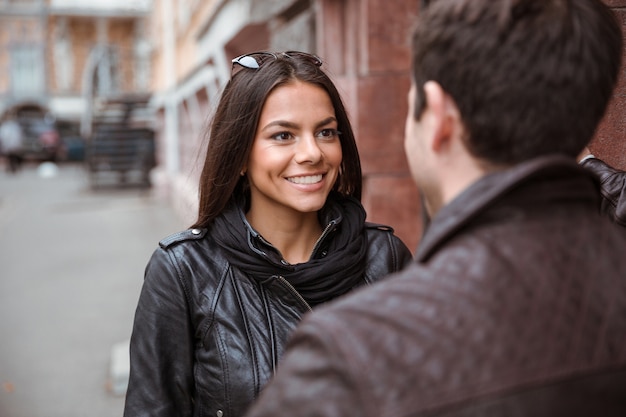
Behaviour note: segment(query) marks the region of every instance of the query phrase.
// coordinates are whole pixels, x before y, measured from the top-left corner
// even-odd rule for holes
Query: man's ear
[[[431,145],[433,150],[437,151],[441,150],[442,146],[446,146],[454,128],[454,116],[456,113],[456,105],[449,96],[443,89],[440,84],[434,81],[427,81],[424,85],[424,91],[427,105],[430,112],[433,131],[433,139]]]

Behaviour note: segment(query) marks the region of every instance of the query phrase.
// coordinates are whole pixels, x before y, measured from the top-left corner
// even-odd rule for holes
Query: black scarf
[[[329,228],[319,244],[320,248],[308,262],[294,265],[285,264],[279,251],[261,237],[247,222],[243,210],[244,204],[232,202],[221,215],[216,218],[212,227],[212,232],[217,242],[230,256],[230,263],[255,278],[262,281],[274,276],[282,276],[295,288],[310,305],[316,305],[330,300],[347,292],[362,282],[365,269],[365,258],[367,250],[367,238],[364,226],[365,212],[361,204],[355,199],[331,193],[324,208],[320,212],[320,223]]]

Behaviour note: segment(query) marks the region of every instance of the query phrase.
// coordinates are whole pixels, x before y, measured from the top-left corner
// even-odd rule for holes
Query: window
[[[36,95],[44,93],[43,51],[40,46],[21,45],[13,48],[11,55],[11,80],[13,93],[17,96],[30,95]]]

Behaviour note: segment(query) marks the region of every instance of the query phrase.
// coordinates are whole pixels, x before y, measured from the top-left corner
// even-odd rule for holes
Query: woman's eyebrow
[[[316,128],[321,128],[319,127],[325,126],[333,122],[337,122],[336,118],[332,116],[331,116],[319,122],[316,126]]]
[[[263,131],[275,126],[292,129],[296,129],[300,127],[295,123],[287,121],[281,120],[276,120],[269,123],[262,128]]]
[[[293,129],[298,129],[301,127],[297,124],[289,121],[283,120],[276,120],[269,123],[262,128],[262,132],[268,129],[276,126],[284,128]],[[334,116],[331,116],[322,120],[315,125],[315,128],[319,128],[321,127],[337,121]]]

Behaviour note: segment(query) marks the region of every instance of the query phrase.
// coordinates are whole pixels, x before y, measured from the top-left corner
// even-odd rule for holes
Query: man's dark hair
[[[431,2],[421,15],[413,35],[412,76],[417,88],[414,118],[419,119],[424,107],[424,83],[430,80],[438,82],[457,104],[466,130],[466,147],[476,157],[493,164],[513,164],[541,155],[559,153],[575,157],[591,139],[605,111],[618,77],[622,52],[622,35],[619,23],[612,11],[599,0],[439,0]]]

